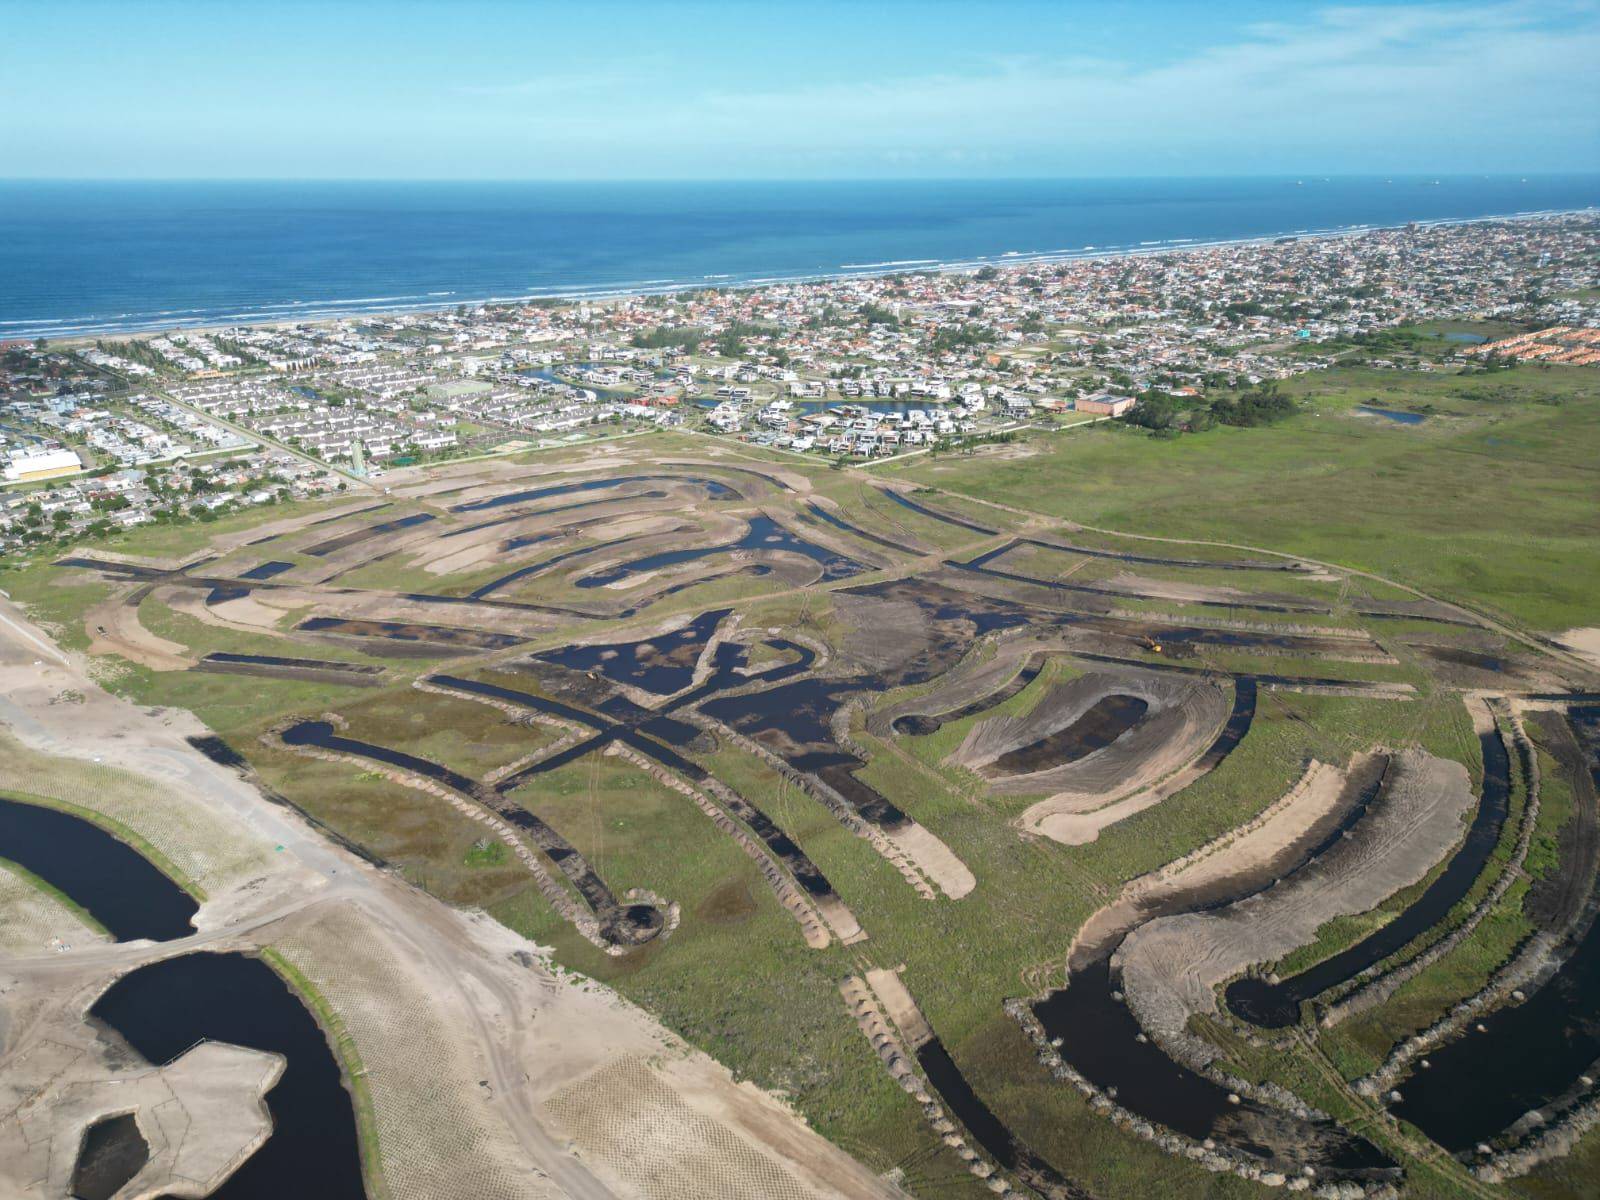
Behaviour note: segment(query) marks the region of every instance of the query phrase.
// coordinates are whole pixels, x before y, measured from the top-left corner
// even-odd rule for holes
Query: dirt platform
[[[1396,892],[1419,881],[1463,836],[1462,818],[1473,808],[1474,796],[1466,767],[1416,749],[1395,755],[1381,795],[1347,837],[1314,862],[1265,891],[1220,910],[1159,919],[1136,930],[1123,943],[1113,961],[1131,1005],[1146,1030],[1168,1048],[1194,1044],[1185,1029],[1192,1014],[1217,1012],[1216,987],[1251,965],[1275,961],[1312,940],[1321,926],[1336,917],[1368,911]]]

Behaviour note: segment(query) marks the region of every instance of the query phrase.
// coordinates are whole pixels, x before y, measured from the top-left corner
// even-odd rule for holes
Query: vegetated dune
[[[1347,836],[1322,856],[1265,891],[1219,910],[1158,919],[1130,933],[1113,959],[1130,1004],[1144,1028],[1170,1050],[1185,1057],[1211,1058],[1211,1048],[1185,1032],[1191,1015],[1217,1012],[1216,987],[1252,965],[1274,961],[1313,940],[1319,928],[1334,918],[1368,911],[1396,892],[1421,880],[1463,836],[1462,818],[1473,807],[1474,797],[1466,767],[1419,750],[1408,750],[1394,757],[1382,793]]]

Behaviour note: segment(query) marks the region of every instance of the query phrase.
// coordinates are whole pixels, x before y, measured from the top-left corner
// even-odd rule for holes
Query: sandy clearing
[[[127,594],[112,597],[90,608],[83,619],[90,642],[88,653],[97,656],[114,655],[158,671],[186,670],[196,662],[186,647],[159,636],[141,625],[138,604],[127,603]]]
[[[517,1142],[501,1114],[482,1105],[483,1088],[476,1082],[488,1073],[483,1051],[455,1034],[448,1025],[453,1016],[448,1006],[415,1002],[427,986],[384,928],[353,911],[337,909],[313,914],[279,939],[278,948],[333,1003],[360,1050],[370,1086],[387,1181],[394,1200],[431,1200],[435,1197],[468,1195],[485,1200],[533,1200],[564,1195],[551,1181],[529,1178]]]
[[[1182,1044],[1191,1015],[1217,1012],[1216,988],[1251,965],[1275,960],[1312,941],[1321,926],[1336,917],[1368,911],[1396,892],[1417,882],[1458,843],[1464,832],[1462,821],[1475,802],[1466,767],[1414,749],[1394,756],[1383,793],[1349,836],[1313,863],[1261,893],[1219,910],[1158,919],[1130,933],[1113,959],[1130,1004],[1146,1030],[1169,1048]]]
[[[1600,668],[1600,627],[1583,627],[1568,630],[1556,636],[1554,640],[1563,646],[1580,655],[1596,666]]]
[[[104,944],[110,940],[103,932],[93,929],[82,921],[77,914],[56,898],[40,890],[20,874],[0,862],[0,956],[34,954],[58,950],[64,951],[82,945]]]
[[[921,824],[913,822],[902,828],[886,833],[887,838],[925,875],[931,880],[951,899],[959,899],[970,893],[976,885],[976,879],[972,872],[943,841]]]
[[[298,532],[306,528],[313,522],[324,521],[331,525],[341,518],[372,507],[381,501],[378,497],[367,495],[344,505],[264,523],[211,538],[209,545],[211,552],[221,555],[260,539]],[[319,525],[319,530],[327,527]]]
[[[83,1050],[60,1059],[61,1073],[51,1081],[59,1096],[53,1105],[38,1104],[36,1096],[11,1091],[25,1080],[15,1079],[0,1094],[6,1119],[0,1121],[0,1182],[12,1185],[9,1196],[68,1196],[83,1132],[104,1116],[137,1110],[150,1159],[119,1195],[210,1195],[271,1132],[272,1122],[263,1098],[285,1068],[281,1056],[229,1044],[201,1042],[167,1065],[105,1068]]]
[[[866,980],[883,1005],[886,1012],[913,1051],[934,1038],[933,1030],[896,971],[878,968],[868,970],[865,974]]]
[[[566,1129],[583,1156],[618,1193],[656,1200],[804,1200],[808,1197],[850,1195],[853,1182],[828,1170],[800,1173],[791,1162],[764,1153],[762,1145],[774,1132],[758,1111],[731,1122],[722,1097],[694,1086],[695,1080],[663,1078],[643,1057],[626,1057],[605,1064],[548,1099],[543,1108]]]
[[[182,586],[170,586],[157,589],[153,594],[156,599],[166,604],[175,611],[211,626],[246,633],[260,633],[263,628],[272,629],[282,613],[268,608],[254,601],[253,596],[247,596],[213,605],[206,602],[206,593],[198,589]],[[246,615],[257,617],[254,621],[245,619]]]

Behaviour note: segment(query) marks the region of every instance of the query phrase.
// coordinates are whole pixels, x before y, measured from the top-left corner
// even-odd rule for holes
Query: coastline
[[[407,315],[415,317],[457,309],[545,302],[611,304],[645,297],[711,289],[742,291],[793,284],[837,283],[857,279],[876,279],[904,273],[956,274],[1041,264],[1104,260],[1276,244],[1280,240],[1326,241],[1415,226],[1421,228],[1530,221],[1600,214],[1600,204],[1587,206],[1313,229],[1288,230],[1231,238],[1171,238],[1138,243],[1031,251],[1011,251],[946,259],[903,259],[876,263],[843,264],[836,270],[737,278],[732,274],[709,274],[698,278],[648,280],[615,284],[578,284],[499,295],[471,295],[452,291],[403,296],[282,302],[231,313],[207,313],[189,320],[147,320],[139,314],[61,320],[33,318],[0,319],[0,345],[42,338],[67,345],[156,336],[171,332],[206,333],[241,327],[270,329],[329,323],[359,317]],[[184,310],[165,310],[144,316],[169,318]]]

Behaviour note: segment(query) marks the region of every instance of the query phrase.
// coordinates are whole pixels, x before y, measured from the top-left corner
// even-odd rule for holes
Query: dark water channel
[[[933,509],[892,488],[879,488],[881,492],[892,501],[907,509],[934,520],[968,530],[974,533],[992,535],[998,533],[998,530],[954,515]]]
[[[280,1054],[287,1060],[283,1075],[265,1098],[273,1121],[273,1135],[211,1196],[216,1200],[360,1200],[365,1196],[355,1115],[336,1060],[314,1018],[281,978],[262,961],[239,954],[196,953],[149,964],[119,979],[90,1010],[90,1017],[103,1021],[150,1063],[164,1064],[180,1057],[199,1040],[213,1040]]]
[[[1484,771],[1482,792],[1474,819],[1465,839],[1444,870],[1416,901],[1385,925],[1350,948],[1276,984],[1254,975],[1236,980],[1225,990],[1226,1003],[1234,1013],[1258,1026],[1282,1029],[1299,1021],[1301,1004],[1378,964],[1439,923],[1472,887],[1497,843],[1507,815],[1510,787],[1510,766],[1506,747],[1496,730],[1479,735]]]
[[[1120,984],[1110,965],[1125,933],[1091,948],[1083,963],[1075,961],[1068,986],[1054,991],[1033,1008],[1048,1037],[1060,1040],[1060,1053],[1077,1071],[1131,1112],[1199,1142],[1208,1138],[1291,1174],[1303,1165],[1358,1177],[1379,1177],[1393,1169],[1393,1163],[1374,1146],[1327,1121],[1308,1121],[1245,1097],[1233,1104],[1225,1087],[1171,1058],[1154,1040],[1147,1037],[1131,1009],[1114,994]],[[1322,823],[1262,870],[1228,879],[1204,890],[1180,893],[1140,912],[1140,924],[1163,917],[1219,909],[1266,890],[1282,878],[1309,865],[1335,845],[1365,815],[1378,794],[1383,776],[1381,767],[1349,782],[1333,820]]]
[[[1600,920],[1595,920],[1591,903],[1588,924],[1556,973],[1526,999],[1481,1018],[1472,1030],[1428,1055],[1429,1068],[1416,1070],[1399,1088],[1404,1099],[1392,1110],[1451,1152],[1464,1153],[1481,1142],[1488,1142],[1531,1111],[1576,1098],[1580,1079],[1600,1057]],[[1570,709],[1569,717],[1596,786],[1600,790],[1600,707],[1583,706]]]
[[[137,851],[90,822],[53,809],[0,797],[0,857],[16,863],[61,891],[89,913],[119,941],[146,939],[163,942],[195,933],[191,920],[198,908],[195,901]]]

